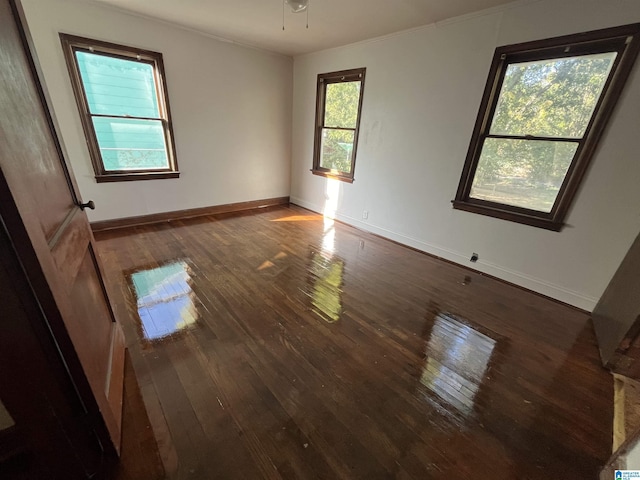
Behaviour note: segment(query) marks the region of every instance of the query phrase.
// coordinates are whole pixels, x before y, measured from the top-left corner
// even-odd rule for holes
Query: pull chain
[[[282,0],[282,30],[285,31],[285,8],[286,0]],[[310,2],[311,1],[307,2],[306,11],[306,29],[310,28],[309,27],[309,8]],[[294,13],[297,13],[301,10],[298,10]]]

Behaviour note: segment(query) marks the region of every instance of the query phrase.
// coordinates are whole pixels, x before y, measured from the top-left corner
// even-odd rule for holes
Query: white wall
[[[93,199],[98,207],[90,215],[91,220],[109,219],[290,195],[290,176],[292,63],[290,58],[227,43],[179,28],[97,5],[73,0],[22,0],[23,6],[73,170],[84,200]],[[163,53],[180,177],[173,179],[96,184],[62,51],[58,31],[157,51]]]
[[[335,189],[338,219],[425,251],[477,269],[591,311],[640,229],[640,160],[637,155],[640,126],[640,61],[634,70],[567,220],[568,226],[559,233],[456,210],[452,206],[492,56],[496,46],[568,34],[640,21],[640,3],[636,0],[545,0],[521,3],[371,41],[294,58],[293,132],[291,201],[321,213]],[[354,183],[333,185],[326,179],[311,174],[313,143],[316,74],[358,67],[367,67],[360,135]],[[470,253],[479,252],[479,263],[469,264]],[[363,210],[370,212],[367,220],[362,219]]]
[[[626,463],[625,467],[629,470],[640,470],[640,439],[636,439],[634,444],[630,449],[626,457]]]

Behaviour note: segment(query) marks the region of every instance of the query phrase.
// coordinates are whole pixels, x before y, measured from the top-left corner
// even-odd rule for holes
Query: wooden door
[[[72,173],[66,165],[62,146],[56,132],[55,121],[48,107],[47,95],[20,7],[12,0],[0,0],[0,168],[11,202],[15,204],[19,218],[7,227],[36,296],[79,395],[90,413],[93,405],[96,410],[92,423],[106,425],[113,446],[118,450],[120,444],[124,353],[123,335],[109,304],[101,275],[101,266],[94,248],[94,240]],[[17,240],[23,230],[25,238]]]
[[[28,243],[16,230],[16,225],[20,225],[19,217],[0,170],[0,306],[2,330],[0,336],[0,407],[3,411],[0,417],[0,479],[56,479],[67,480],[93,478],[102,478],[116,460],[115,449],[110,447],[110,438],[105,426],[90,420],[98,409],[81,399],[58,348],[56,340],[51,335],[48,322],[30,285],[32,279],[28,277],[16,252],[16,243]],[[13,234],[9,236],[9,224]]]

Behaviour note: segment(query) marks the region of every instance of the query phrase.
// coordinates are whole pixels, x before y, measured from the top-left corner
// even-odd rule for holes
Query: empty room
[[[640,5],[637,0],[242,0],[0,0],[0,370],[0,478],[15,479],[541,479],[640,479],[640,165],[636,135],[640,135]]]

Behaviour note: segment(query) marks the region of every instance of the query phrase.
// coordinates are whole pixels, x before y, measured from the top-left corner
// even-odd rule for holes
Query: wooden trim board
[[[279,197],[220,205],[181,210],[159,213],[108,220],[91,222],[91,228],[95,232],[127,227],[166,222],[176,220],[223,213],[230,213],[247,210],[263,208],[273,206],[289,204],[289,196],[284,197]]]

